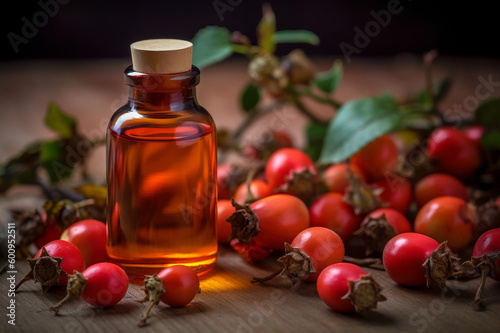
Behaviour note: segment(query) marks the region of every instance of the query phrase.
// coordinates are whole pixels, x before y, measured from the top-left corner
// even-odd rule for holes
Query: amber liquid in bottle
[[[125,73],[126,83],[130,86],[129,102],[115,113],[109,124],[107,143],[108,209],[108,239],[107,250],[110,261],[118,264],[133,278],[141,279],[146,275],[153,274],[170,265],[181,264],[192,267],[200,276],[208,273],[215,264],[217,249],[215,224],[216,216],[216,183],[217,151],[214,122],[206,110],[197,104],[194,87],[199,82],[199,71],[195,66],[190,72],[175,74],[147,74],[135,72],[130,66]]]

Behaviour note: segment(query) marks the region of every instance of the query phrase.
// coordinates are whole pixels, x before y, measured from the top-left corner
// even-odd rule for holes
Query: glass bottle
[[[125,70],[125,82],[129,87],[129,98],[127,103],[116,111],[109,123],[107,134],[107,164],[108,206],[107,219],[108,237],[107,250],[110,261],[120,265],[133,280],[158,272],[165,267],[177,264],[190,265],[200,276],[209,272],[215,264],[217,253],[216,226],[216,180],[217,158],[216,131],[214,121],[208,112],[197,103],[195,86],[199,83],[200,70],[191,64],[192,43],[175,40],[146,40],[131,45],[133,64]]]

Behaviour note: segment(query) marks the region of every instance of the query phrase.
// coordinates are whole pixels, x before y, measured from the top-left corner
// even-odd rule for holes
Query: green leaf
[[[260,93],[258,89],[254,84],[250,83],[248,83],[243,90],[242,95],[241,93],[240,101],[242,109],[246,112],[248,112],[256,107],[260,99]]]
[[[319,123],[312,122],[306,129],[306,134],[307,146],[304,151],[310,156],[313,161],[315,161],[319,158],[323,145],[325,136],[327,132],[328,125]]]
[[[271,8],[270,4],[263,4],[263,14],[262,18],[257,27],[258,41],[259,46],[266,52],[273,54],[275,50],[276,45],[274,40],[276,29],[276,20],[275,15]]]
[[[481,142],[484,147],[488,149],[500,149],[500,130],[492,130],[484,133],[481,139]]]
[[[53,140],[55,141],[51,141],[43,142],[41,146],[39,158],[39,163],[44,164],[50,163],[54,161],[58,161],[62,160],[63,154],[62,148],[61,146],[61,142],[57,140]]]
[[[71,116],[63,112],[55,103],[51,102],[48,107],[48,110],[44,121],[47,126],[59,134],[62,138],[69,138],[75,134],[76,128],[76,120]]]
[[[63,142],[56,140],[52,141],[42,142],[39,158],[39,162],[48,174],[50,179],[52,183],[56,183],[61,181],[65,179],[71,175],[73,168],[73,163],[65,161],[65,156],[63,148]]]
[[[478,107],[475,112],[475,118],[478,123],[483,125],[488,128],[500,128],[500,98],[493,98],[483,101]]]
[[[319,45],[320,41],[319,37],[311,31],[303,30],[281,30],[274,33],[274,41],[276,44],[283,43],[307,43],[313,45]]]
[[[314,78],[313,82],[318,88],[324,92],[329,94],[336,90],[342,78],[343,74],[342,63],[339,61],[335,61],[331,69],[325,72],[318,73]]]
[[[352,101],[345,104],[339,109],[337,114],[329,124],[320,158],[320,162],[325,163],[338,163],[344,161],[349,158],[363,147],[376,138],[397,128],[402,118],[395,100],[389,95],[385,94],[378,97],[372,97],[364,98]]]
[[[216,26],[207,26],[197,32],[192,41],[193,45],[193,64],[199,68],[203,68],[223,60],[233,54],[233,46],[231,42],[231,34],[229,30],[225,28]]]
[[[84,198],[89,199],[94,199],[96,207],[104,208],[106,207],[107,193],[107,187],[104,185],[98,185],[87,184],[76,187],[74,190],[81,194]]]
[[[37,180],[37,170],[39,165],[38,162],[41,146],[40,142],[36,142],[28,147],[19,155],[11,159],[5,164],[0,167],[0,193],[4,192],[11,187],[17,184],[34,184]]]

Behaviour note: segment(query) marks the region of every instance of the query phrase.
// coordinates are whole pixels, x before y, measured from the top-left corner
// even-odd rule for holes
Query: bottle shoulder
[[[116,129],[143,126],[157,125],[164,126],[173,127],[181,125],[185,122],[191,122],[203,124],[210,126],[214,125],[214,121],[211,115],[204,107],[198,105],[182,110],[170,111],[163,111],[159,110],[153,111],[136,109],[133,105],[127,103],[115,111],[109,122],[109,129]]]
[[[139,110],[135,108],[129,102],[116,111],[111,118],[108,127],[108,132],[116,136],[127,136],[134,132],[133,136],[138,135],[147,137],[153,134],[159,138],[166,134],[169,138],[172,133],[186,133],[196,132],[198,136],[204,133],[215,132],[215,124],[211,115],[204,107],[197,105],[184,110],[170,111],[153,111]]]

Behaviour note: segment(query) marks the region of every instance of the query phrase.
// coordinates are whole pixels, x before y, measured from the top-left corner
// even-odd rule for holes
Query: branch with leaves
[[[49,103],[44,121],[45,125],[58,135],[55,139],[34,142],[19,154],[0,167],[0,194],[17,184],[41,185],[49,199],[55,196],[51,185],[61,183],[73,175],[76,168],[81,166],[83,181],[89,181],[89,176],[85,171],[85,160],[96,147],[105,143],[105,137],[92,141],[88,140],[78,131],[76,119],[63,111],[56,103]],[[68,197],[69,194],[56,196],[59,197]]]
[[[330,164],[345,161],[370,142],[380,136],[388,133],[407,130],[419,132],[421,140],[435,128],[449,123],[438,108],[438,104],[450,90],[452,80],[446,79],[434,85],[432,75],[432,64],[438,53],[433,50],[423,56],[423,70],[426,84],[424,88],[408,98],[398,101],[387,92],[380,96],[366,97],[344,103],[339,102],[333,96],[343,77],[342,61],[336,60],[328,71],[317,73],[311,61],[301,49],[297,49],[280,59],[275,53],[277,43],[304,43],[316,45],[320,42],[318,36],[312,32],[304,30],[276,30],[276,18],[270,6],[266,4],[263,7],[263,16],[257,26],[257,45],[252,45],[248,37],[238,32],[231,32],[224,27],[209,26],[200,30],[193,39],[194,48],[193,63],[202,68],[224,60],[234,54],[241,54],[247,57],[249,61],[248,67],[249,81],[243,88],[240,97],[240,106],[246,117],[229,138],[234,142],[240,139],[246,128],[262,115],[267,113],[281,103],[287,103],[295,107],[297,111],[309,118],[311,124],[305,129],[306,144],[305,151],[320,164]],[[485,135],[483,141],[487,147],[497,148],[500,137],[498,130],[498,119],[489,119],[493,113],[493,105],[498,106],[497,99],[480,104],[476,113],[477,123],[486,127]],[[325,121],[321,119],[305,106],[303,99],[311,99],[332,108],[331,118]],[[271,96],[274,101],[271,105],[260,106],[262,92]]]
[[[248,67],[249,81],[243,88],[240,95],[240,105],[242,110],[246,115],[245,119],[232,134],[228,141],[233,143],[237,142],[248,127],[261,116],[286,103],[292,105],[313,123],[313,129],[320,125],[326,126],[328,121],[323,120],[305,106],[303,99],[307,98],[332,107],[332,117],[342,104],[332,96],[340,82],[343,74],[341,62],[335,61],[332,68],[324,72],[316,72],[313,63],[301,49],[296,49],[280,59],[275,53],[277,44],[286,43],[304,43],[312,45],[320,44],[319,37],[312,32],[304,30],[276,30],[276,20],[275,15],[269,5],[264,5],[262,18],[257,27],[257,45],[252,45],[249,38],[236,31],[232,32],[225,28],[216,26],[209,26],[200,30],[192,40],[194,45],[193,56],[193,63],[201,68],[220,62],[234,54],[240,54],[246,56],[249,61]],[[269,105],[261,105],[262,93],[270,95],[274,102]]]

